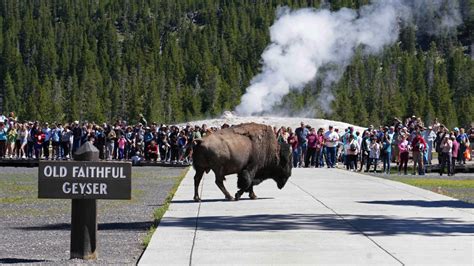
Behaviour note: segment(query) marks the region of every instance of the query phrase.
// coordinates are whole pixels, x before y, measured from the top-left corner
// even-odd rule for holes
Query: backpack
[[[352,151],[356,151],[357,149],[356,145],[354,144],[356,143],[351,143],[350,146],[350,150]]]
[[[384,144],[382,144],[382,148],[381,149],[382,153],[386,153],[386,152],[388,148],[388,144],[387,146],[384,142]]]

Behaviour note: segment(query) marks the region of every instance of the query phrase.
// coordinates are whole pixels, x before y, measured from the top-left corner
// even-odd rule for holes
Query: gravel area
[[[1,204],[0,215],[0,264],[7,263],[32,263],[61,265],[66,264],[81,264],[86,262],[81,260],[69,260],[71,209],[71,200],[53,199],[37,199],[37,168],[19,168],[5,167],[0,169],[0,200]],[[143,241],[153,221],[153,212],[163,204],[172,187],[187,170],[187,168],[149,167],[133,167],[132,172],[132,200],[98,200],[98,223],[97,244],[98,260],[86,264],[136,264],[143,251]]]

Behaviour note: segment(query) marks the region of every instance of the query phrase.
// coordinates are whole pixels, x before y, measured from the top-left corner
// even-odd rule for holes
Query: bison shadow
[[[445,207],[454,208],[474,208],[474,204],[457,200],[445,200],[435,201],[413,200],[390,200],[388,201],[359,201],[359,203],[372,204],[398,205],[403,206],[414,206],[418,207],[437,208]]]
[[[198,230],[211,231],[289,231],[308,230],[341,231],[357,234],[363,233],[369,236],[385,236],[406,234],[407,235],[443,236],[452,235],[469,235],[474,233],[474,224],[455,219],[447,218],[425,218],[427,217],[402,218],[394,216],[374,215],[342,215],[340,216],[332,214],[263,214],[261,215],[229,216],[207,216],[179,218],[170,217],[161,221],[159,227],[183,227],[198,228]]]
[[[38,259],[34,259],[16,258],[0,258],[0,264],[15,264],[20,263],[18,264],[33,263],[42,263],[47,262],[46,260]]]
[[[214,202],[230,202],[228,203],[237,202],[235,201],[231,201],[227,200],[224,198],[220,198],[218,199],[203,199],[199,202],[197,202],[193,200],[172,200],[171,203],[175,203],[179,204],[186,203],[204,203],[209,202],[207,203]],[[252,199],[248,198],[240,198],[239,201],[256,200],[264,200],[275,199],[272,197],[263,197],[261,198]]]

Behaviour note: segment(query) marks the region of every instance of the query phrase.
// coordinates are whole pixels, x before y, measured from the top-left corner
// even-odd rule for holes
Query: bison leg
[[[239,200],[242,195],[244,192],[244,191],[245,190],[241,189],[240,190],[236,192],[235,196],[235,200]]]
[[[250,186],[249,191],[249,197],[254,200],[255,199],[257,199],[257,197],[253,190],[253,186],[254,185]]]
[[[234,199],[230,194],[225,187],[223,182],[225,178],[223,177],[225,176],[218,176],[216,175],[215,183],[223,193],[224,194],[226,199],[230,201],[234,200]]]
[[[244,191],[248,191],[248,188],[251,186],[252,182],[252,175],[250,171],[246,169],[244,169],[239,173],[238,174],[237,186],[241,191],[242,189],[242,194]]]
[[[204,172],[204,170],[196,169],[196,173],[194,177],[194,201],[198,202],[201,201],[198,191],[199,185],[203,176]]]
[[[235,198],[237,200],[239,200],[243,193],[249,191],[247,190],[251,187],[252,179],[251,173],[249,170],[245,169],[243,169],[238,175],[237,185],[239,189],[237,193],[236,191]]]
[[[252,187],[251,185],[247,191],[243,190],[245,189],[240,189],[235,195],[235,200],[239,200],[241,196],[242,196],[244,192],[249,192],[249,196],[252,200],[257,199],[257,195],[254,193],[253,188],[253,184]]]

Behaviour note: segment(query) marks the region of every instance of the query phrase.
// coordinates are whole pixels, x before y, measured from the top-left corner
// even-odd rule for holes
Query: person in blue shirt
[[[390,167],[392,150],[392,146],[391,140],[388,134],[384,134],[386,135],[383,137],[382,149],[383,165],[383,173],[388,174],[390,174]]]
[[[469,139],[466,133],[464,128],[458,129],[457,127],[453,129],[456,131],[454,132],[458,132],[456,139],[460,146],[459,145],[458,157],[457,155],[457,160],[459,164],[461,163],[465,164],[466,163],[466,159],[464,155],[464,154],[466,150],[469,145]]]
[[[7,133],[7,129],[4,122],[0,122],[0,158],[4,158],[6,149]]]
[[[62,158],[62,156],[60,146],[61,140],[62,128],[61,124],[55,125],[57,124],[53,124],[52,126],[51,133],[52,150],[52,154],[51,158],[54,160],[57,159]]]
[[[42,146],[43,150],[43,155],[47,161],[49,158],[49,152],[51,137],[51,128],[50,130],[49,125],[46,121],[43,126],[42,131],[45,136],[45,138]]]
[[[144,146],[147,147],[150,145],[151,141],[155,140],[154,139],[154,136],[152,132],[151,131],[150,127],[146,127],[145,129],[144,140]],[[145,149],[145,159],[148,160],[150,159],[148,150]]]

